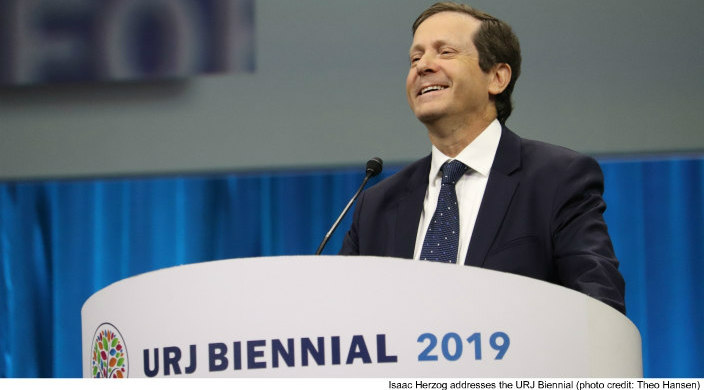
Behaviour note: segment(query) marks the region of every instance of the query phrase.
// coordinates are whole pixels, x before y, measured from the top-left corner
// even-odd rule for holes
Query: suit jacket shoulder
[[[378,201],[389,202],[411,191],[419,185],[427,185],[431,159],[431,156],[427,156],[410,164],[402,169],[398,172],[383,180],[365,191],[365,196]]]
[[[431,157],[426,156],[364,191],[358,199],[352,224],[344,240],[340,255],[367,255],[412,258],[418,223],[428,182]]]
[[[618,264],[603,216],[606,206],[603,200],[603,176],[599,165],[593,158],[563,147],[521,138],[504,128],[470,244],[470,250],[465,264],[519,274],[545,280],[577,290],[601,300],[624,312],[624,281],[618,270]]]

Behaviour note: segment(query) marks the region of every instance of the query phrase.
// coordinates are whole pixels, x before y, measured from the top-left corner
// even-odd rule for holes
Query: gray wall
[[[426,133],[407,107],[404,90],[411,22],[430,1],[387,1],[257,0],[256,7],[257,71],[253,74],[212,75],[171,82],[0,88],[0,179],[181,172],[362,164],[376,154],[390,162],[408,162],[430,151]],[[483,0],[471,4],[508,21],[516,31],[523,47],[524,67],[515,92],[516,110],[507,124],[523,136],[552,142],[588,153],[617,153],[704,150],[704,22],[704,0],[609,0],[545,0],[531,1]]]

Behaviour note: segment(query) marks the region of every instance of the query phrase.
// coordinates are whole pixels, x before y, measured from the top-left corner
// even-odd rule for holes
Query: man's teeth
[[[446,89],[446,87],[437,85],[433,85],[435,86],[429,86],[422,89],[420,93],[421,95],[431,91],[441,90]]]

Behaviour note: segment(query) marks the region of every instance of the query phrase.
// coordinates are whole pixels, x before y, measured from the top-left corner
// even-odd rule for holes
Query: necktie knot
[[[442,174],[442,184],[449,184],[454,185],[465,172],[469,168],[464,164],[457,160],[453,160],[444,163],[441,168]]]

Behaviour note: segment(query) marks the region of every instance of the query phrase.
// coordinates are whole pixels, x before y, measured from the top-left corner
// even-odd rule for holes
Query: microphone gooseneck
[[[330,229],[327,233],[316,251],[315,255],[319,255],[322,251],[330,238],[350,208],[364,188],[370,178],[378,175],[383,170],[383,163],[382,159],[378,157],[374,157],[367,162],[366,167],[366,174],[360,186],[354,195],[350,200]]]

